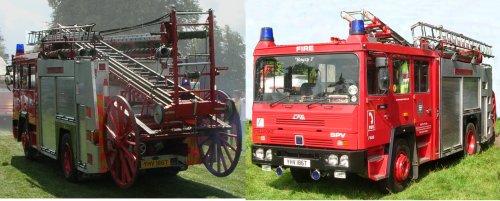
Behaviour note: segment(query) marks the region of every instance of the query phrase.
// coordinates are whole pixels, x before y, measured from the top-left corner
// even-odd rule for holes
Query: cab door
[[[410,68],[412,67],[409,57],[405,56],[397,55],[393,55],[391,59],[390,66],[391,71],[392,69],[391,84],[391,88],[392,96],[391,100],[392,112],[392,120],[394,127],[405,125],[413,124],[413,100],[411,92],[412,84],[410,80],[411,76]]]
[[[413,77],[413,87],[414,93],[413,100],[414,122],[416,131],[416,135],[419,136],[431,133],[432,127],[432,113],[433,113],[432,109],[430,81],[430,73],[431,73],[429,65],[430,63],[429,59],[414,58],[413,62],[412,71],[414,76]]]
[[[368,103],[366,106],[366,113],[367,147],[384,144],[389,141],[391,128],[391,113],[392,107],[389,103],[389,98],[388,98],[390,87],[390,75],[388,65],[388,59],[386,54],[381,53],[379,54],[370,54],[367,59],[367,97]]]

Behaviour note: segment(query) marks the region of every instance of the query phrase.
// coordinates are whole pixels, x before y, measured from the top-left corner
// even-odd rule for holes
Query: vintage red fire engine
[[[281,176],[284,168],[290,168],[293,178],[299,182],[319,179],[327,175],[345,179],[350,172],[380,182],[390,191],[397,192],[403,190],[411,179],[418,179],[418,165],[460,152],[469,155],[477,153],[483,146],[495,140],[494,127],[496,117],[495,98],[492,89],[492,67],[482,62],[484,57],[492,57],[491,46],[443,28],[420,22],[412,26],[414,41],[412,45],[367,10],[352,12],[342,12],[340,16],[349,21],[350,33],[346,41],[332,37],[329,42],[315,44],[275,45],[271,27],[262,28],[260,41],[254,51],[254,97],[252,123],[252,162],[268,170],[275,168],[277,174]]]
[[[172,11],[168,14],[147,24],[161,24],[161,32],[148,34],[147,38],[138,39],[139,35],[103,37],[104,33],[109,34],[116,30],[97,32],[93,31],[94,25],[61,26],[50,30],[30,32],[29,45],[36,45],[39,51],[25,55],[23,45],[18,45],[19,50],[13,60],[12,72],[6,79],[7,84],[13,85],[14,108],[13,117],[13,134],[15,139],[22,142],[26,157],[30,160],[40,154],[60,160],[65,178],[75,182],[80,176],[110,172],[118,187],[126,188],[132,185],[140,170],[161,168],[165,174],[174,175],[191,165],[203,163],[213,175],[221,177],[229,175],[236,168],[241,151],[241,132],[239,118],[232,101],[224,92],[215,89],[215,78],[223,68],[215,66],[214,16],[212,10],[205,12]],[[157,51],[139,50],[125,51],[126,41],[147,43],[145,48],[155,47]],[[185,52],[194,48],[186,48],[182,54],[179,45],[182,40],[191,40],[190,44],[199,46],[194,53]],[[206,16],[206,22],[187,23],[186,16],[193,19],[194,15]],[[107,43],[116,43],[116,47]]]

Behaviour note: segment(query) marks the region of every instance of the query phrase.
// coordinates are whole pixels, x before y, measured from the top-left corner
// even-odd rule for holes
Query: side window
[[[408,60],[398,59],[393,59],[392,66],[393,64],[393,84],[392,89],[395,94],[408,94],[410,91],[410,79],[409,62]]]
[[[20,89],[20,85],[21,73],[21,67],[19,65],[15,65],[17,66],[14,66],[14,88],[19,89]]]
[[[372,56],[368,57],[367,64],[367,90],[369,95],[385,95],[388,93],[389,85],[389,79],[390,81],[387,63],[387,58],[384,56]]]
[[[429,69],[429,65],[427,61],[418,61],[418,60],[414,62],[414,74],[415,72],[414,87],[415,93],[421,93],[428,92],[429,86],[429,79],[428,75]]]
[[[21,88],[24,89],[28,89],[29,83],[29,72],[28,65],[23,65],[22,67],[21,84]]]
[[[36,70],[35,65],[31,64],[30,67],[30,83],[29,87],[30,89],[34,89],[36,85]]]

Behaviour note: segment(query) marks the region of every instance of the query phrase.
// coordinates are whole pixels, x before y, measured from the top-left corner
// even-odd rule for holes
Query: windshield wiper
[[[276,104],[281,102],[286,99],[290,98],[290,95],[288,95],[278,100],[271,103],[270,106],[271,107],[272,107]]]
[[[325,101],[330,99],[325,98],[327,99],[320,99],[313,102],[307,105],[307,108],[310,108],[310,106],[316,104],[320,104],[321,102],[321,104]]]

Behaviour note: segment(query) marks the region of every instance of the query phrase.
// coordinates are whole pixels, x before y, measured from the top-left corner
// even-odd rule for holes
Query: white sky
[[[16,44],[26,42],[26,32],[34,30],[42,30],[47,28],[47,26],[51,19],[52,10],[48,5],[47,0],[3,0],[0,4],[0,32],[5,40],[4,44],[9,54],[14,54],[15,52]],[[29,49],[25,45],[25,50]]]
[[[500,1],[487,1],[483,0],[469,1],[465,0],[443,1],[429,0],[407,1],[388,0],[372,1],[352,0],[348,1],[342,0],[246,0],[246,76],[247,118],[251,118],[251,105],[253,97],[253,75],[253,51],[260,37],[260,28],[269,26],[273,28],[276,45],[289,44],[327,42],[333,36],[346,39],[348,35],[348,23],[340,17],[340,11],[353,11],[365,9],[371,12],[407,40],[412,42],[410,26],[420,21],[438,25],[443,25],[446,29],[455,31],[493,46],[493,55],[498,56],[493,60],[485,62],[493,65],[494,89],[500,95],[500,67],[494,64],[500,64],[498,58],[500,54],[500,36],[498,32],[500,28],[499,13]]]
[[[1,0],[0,7],[0,32],[5,39],[5,45],[9,54],[14,54],[15,50],[16,44],[26,42],[26,32],[34,30],[40,30],[47,29],[48,25],[51,20],[52,8],[49,7],[47,0]],[[199,0],[201,7],[205,10],[209,8],[213,9],[216,16],[216,19],[220,25],[226,24],[243,36],[245,35],[244,28],[245,30],[244,0]],[[25,46],[25,49],[30,48]]]

